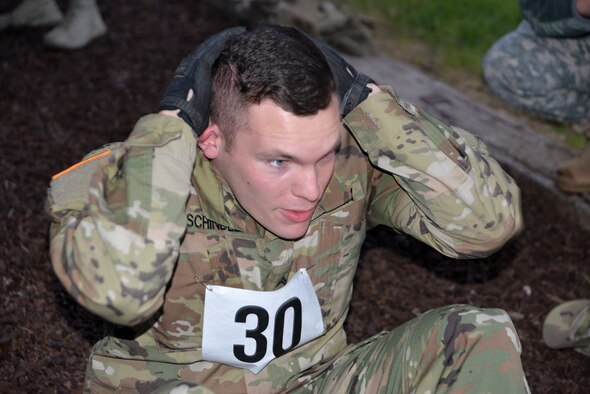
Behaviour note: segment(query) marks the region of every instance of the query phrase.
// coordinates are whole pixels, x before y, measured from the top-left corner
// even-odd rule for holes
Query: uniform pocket
[[[223,234],[215,233],[199,233],[193,234],[187,234],[181,248],[179,260],[169,288],[166,294],[161,317],[153,328],[154,335],[160,352],[181,351],[201,348],[205,294],[208,286],[213,284],[227,286],[240,287],[240,271],[238,266],[235,262],[235,253],[227,246],[231,243]]]

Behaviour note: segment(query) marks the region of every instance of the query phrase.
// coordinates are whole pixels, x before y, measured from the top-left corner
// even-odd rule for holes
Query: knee
[[[485,81],[489,88],[498,93],[510,92],[515,91],[510,94],[520,94],[519,91],[523,91],[527,89],[524,85],[530,84],[531,79],[531,75],[525,75],[531,69],[524,64],[528,61],[523,58],[522,51],[520,55],[515,52],[503,39],[492,46],[485,55],[482,61],[482,70]]]
[[[505,100],[514,100],[519,101],[521,97],[536,96],[546,89],[547,82],[543,74],[539,72],[539,51],[531,51],[529,46],[533,45],[531,39],[519,29],[508,34],[492,45],[485,55],[482,61],[482,70],[485,81],[489,88]]]
[[[502,348],[509,352],[520,354],[522,350],[516,329],[509,315],[502,309],[481,308],[465,305],[456,305],[449,310],[446,316],[446,325],[444,335],[444,342],[448,344],[460,340],[469,342],[488,348]]]

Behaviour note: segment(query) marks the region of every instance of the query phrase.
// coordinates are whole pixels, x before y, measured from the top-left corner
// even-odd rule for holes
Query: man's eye
[[[286,160],[276,159],[270,161],[270,165],[273,167],[279,168],[284,167],[287,163],[287,161]]]

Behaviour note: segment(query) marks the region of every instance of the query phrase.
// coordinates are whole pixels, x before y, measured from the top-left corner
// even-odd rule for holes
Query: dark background
[[[48,258],[48,218],[44,212],[44,200],[51,176],[78,161],[85,153],[106,143],[125,139],[137,119],[154,109],[173,71],[182,58],[206,37],[236,23],[205,2],[193,0],[156,0],[124,1],[98,1],[110,32],[86,49],[74,52],[51,51],[43,46],[42,38],[47,29],[7,30],[0,34],[0,392],[71,392],[80,388],[90,347],[103,333],[103,322],[77,305],[65,292],[53,273]],[[431,308],[453,303],[467,303],[482,307],[501,307],[510,313],[519,332],[523,347],[523,363],[532,391],[536,393],[586,393],[590,384],[590,360],[572,351],[557,351],[546,348],[541,339],[542,323],[547,313],[560,302],[578,298],[590,298],[590,234],[581,229],[576,218],[568,214],[546,190],[519,174],[511,173],[521,185],[526,228],[522,234],[494,256],[480,261],[458,261],[446,258],[408,238],[380,229],[370,231],[358,273],[351,313],[347,324],[350,342],[355,342],[385,329],[390,329]],[[0,1],[0,12],[11,10],[19,1]]]

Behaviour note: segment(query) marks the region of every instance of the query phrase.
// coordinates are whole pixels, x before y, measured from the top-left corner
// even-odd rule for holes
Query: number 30
[[[301,301],[296,297],[292,297],[280,306],[277,310],[274,321],[274,330],[272,350],[275,357],[279,357],[298,345],[301,339],[302,321],[302,308]],[[250,355],[246,354],[244,345],[234,345],[233,350],[234,356],[241,361],[251,363],[259,361],[266,355],[268,344],[268,340],[262,333],[268,327],[269,321],[269,313],[263,307],[249,305],[241,308],[236,312],[235,318],[235,322],[240,323],[245,323],[249,315],[256,315],[258,324],[254,329],[246,330],[246,337],[253,339],[256,343],[256,347],[254,353]],[[291,343],[287,348],[283,348],[283,342],[285,319],[286,312],[290,307],[293,311],[293,327]]]

